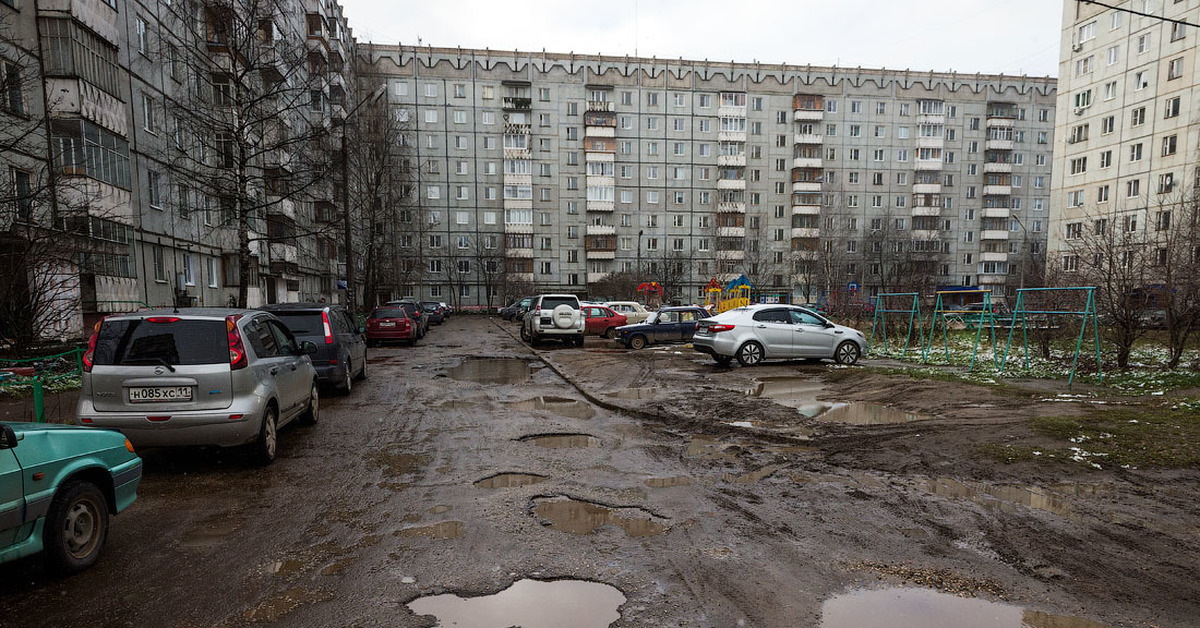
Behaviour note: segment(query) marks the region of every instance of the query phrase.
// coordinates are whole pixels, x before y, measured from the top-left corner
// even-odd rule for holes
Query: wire
[[[1200,25],[1193,24],[1184,20],[1178,20],[1161,16],[1157,16],[1152,14],[1127,8],[1118,7],[1118,6],[1097,0],[1078,0],[1086,4],[1098,5],[1107,8],[1140,16],[1192,27],[1200,28]]]

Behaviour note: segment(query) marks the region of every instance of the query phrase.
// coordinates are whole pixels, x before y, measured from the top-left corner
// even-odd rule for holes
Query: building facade
[[[1193,192],[1200,172],[1196,166],[1200,127],[1196,122],[1197,82],[1196,51],[1200,32],[1182,23],[1200,21],[1200,8],[1195,1],[1157,1],[1127,0],[1114,9],[1072,1],[1064,2],[1058,105],[1051,213],[1051,251],[1053,265],[1070,281],[1098,273],[1132,275],[1126,271],[1164,265],[1181,205]],[[1126,276],[1121,281],[1160,281]],[[1115,264],[1108,266],[1108,253],[1116,254]]]
[[[706,283],[746,275],[759,291],[812,300],[850,292],[861,298],[902,289],[965,285],[1012,292],[1045,253],[1056,96],[1054,79],[573,55],[364,45],[358,72],[369,81],[387,83],[390,106],[406,125],[405,141],[412,161],[411,236],[402,242],[422,272],[406,289],[425,297],[470,305],[485,304],[491,285],[480,269],[492,259],[502,260],[505,282],[535,289],[594,294],[614,272],[664,284],[673,300],[700,301]]]

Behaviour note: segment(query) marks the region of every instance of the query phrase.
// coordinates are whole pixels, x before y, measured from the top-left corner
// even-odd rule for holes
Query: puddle
[[[240,518],[232,517],[227,514],[213,516],[199,522],[199,529],[193,530],[184,534],[179,543],[179,547],[188,549],[203,548],[210,548],[220,544],[231,534],[237,530],[241,523]]]
[[[634,400],[643,399],[651,399],[657,396],[658,392],[658,388],[629,388],[619,391],[606,393],[606,396],[622,399],[630,399]]]
[[[993,485],[977,482],[963,482],[950,478],[916,479],[916,488],[940,496],[967,500],[994,511],[1009,512],[1017,511],[1019,506],[1043,511],[1062,516],[1074,515],[1070,497],[1086,497],[1101,494],[1110,489],[1102,485],[1060,484],[1045,488],[1029,486],[1003,485]]]
[[[334,598],[334,593],[326,591],[317,591],[300,588],[294,588],[271,595],[255,608],[244,612],[244,619],[254,622],[272,623],[277,621],[300,606],[328,601]]]
[[[928,589],[901,588],[888,590],[858,591],[834,597],[823,603],[820,628],[958,628],[964,626],[975,628],[1107,628],[1106,626],[1083,618],[1060,616],[1024,609],[1020,607],[977,599],[965,598]]]
[[[289,559],[275,563],[272,567],[272,570],[275,575],[284,577],[296,574],[300,572],[306,567],[305,563],[297,559]]]
[[[444,540],[453,539],[461,536],[465,528],[463,522],[459,521],[445,521],[433,525],[416,527],[405,528],[396,532],[396,535],[404,537],[425,537],[437,540]]]
[[[386,451],[374,451],[366,453],[366,458],[375,465],[383,469],[383,476],[393,478],[402,477],[418,473],[430,460],[427,456],[415,454],[399,453],[394,448]]]
[[[517,487],[535,484],[539,483],[545,480],[545,476],[533,474],[515,473],[501,473],[475,482],[473,486],[491,489]]]
[[[928,418],[922,415],[911,413],[873,404],[863,403],[850,403],[846,404],[834,404],[831,408],[815,417],[818,421],[844,423],[855,425],[877,425],[905,423]]]
[[[562,626],[581,628],[603,628],[620,619],[619,607],[627,601],[621,591],[607,584],[575,580],[544,581],[523,579],[497,594],[470,598],[447,594],[418,598],[406,606],[416,615],[434,615],[440,626],[455,626],[459,628],[508,628],[514,626],[525,628],[558,628]]]
[[[535,398],[507,404],[517,410],[539,410],[571,418],[584,419],[591,419],[595,413],[594,409],[588,404],[580,400],[562,397],[540,396]]]
[[[487,384],[519,384],[530,380],[531,368],[528,362],[524,360],[500,358],[466,358],[458,365],[448,370],[447,374],[450,378],[461,381],[468,381]]]
[[[689,458],[695,458],[733,461],[737,460],[737,452],[741,450],[739,446],[721,442],[711,437],[695,436],[686,444],[685,456]]]
[[[535,499],[534,514],[542,524],[556,530],[583,535],[593,534],[607,526],[619,527],[630,537],[641,537],[657,535],[667,531],[667,526],[655,520],[653,516],[644,510],[636,507],[613,508],[586,501],[560,497]]]
[[[452,506],[443,505],[439,505],[431,508],[427,511],[431,514],[443,514],[452,510]]]
[[[453,410],[478,409],[491,405],[488,400],[463,399],[465,400],[451,400],[438,404],[438,408]]]
[[[769,465],[760,469],[742,474],[723,474],[722,479],[725,481],[740,484],[754,484],[772,475],[781,469],[786,468],[787,465],[779,464],[777,465]]]
[[[598,448],[602,442],[596,437],[585,434],[550,434],[546,435],[535,435],[518,438],[519,442],[531,442],[540,447],[553,449],[566,448]]]
[[[679,486],[686,486],[692,484],[692,479],[687,476],[674,476],[676,477],[656,478],[649,478],[644,481],[645,485],[656,488],[665,488]]]

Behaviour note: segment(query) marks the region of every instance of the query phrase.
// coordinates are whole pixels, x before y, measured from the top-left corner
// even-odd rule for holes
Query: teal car
[[[115,431],[52,424],[0,422],[0,564],[44,551],[47,566],[55,572],[67,574],[87,569],[98,560],[108,533],[110,513],[119,513],[133,503],[142,474],[142,462],[125,436]]]

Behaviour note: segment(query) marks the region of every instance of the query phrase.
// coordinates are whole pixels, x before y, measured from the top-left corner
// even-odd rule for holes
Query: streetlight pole
[[[640,229],[638,233],[637,262],[636,275],[635,279],[640,284],[642,277],[642,264],[641,260],[642,248],[642,238],[645,231]]]

